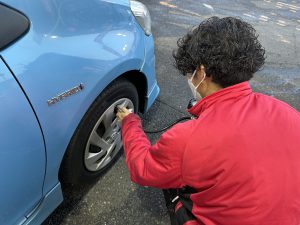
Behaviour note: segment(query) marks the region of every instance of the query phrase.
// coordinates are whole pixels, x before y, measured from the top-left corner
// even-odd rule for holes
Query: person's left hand
[[[118,111],[116,115],[119,121],[122,122],[123,119],[131,113],[133,112],[129,111],[126,107],[120,107],[119,109],[118,107]]]

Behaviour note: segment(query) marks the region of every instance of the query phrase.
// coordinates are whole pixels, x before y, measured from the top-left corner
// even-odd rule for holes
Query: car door
[[[0,180],[0,224],[18,224],[29,214],[42,198],[42,190],[46,164],[45,155],[45,151],[42,134],[39,125],[30,105],[21,89],[1,59],[0,60]]]
[[[9,50],[8,46],[14,43],[23,34],[26,29],[26,24],[25,17],[16,11],[0,3],[0,224],[10,225],[11,224],[20,224],[25,221],[27,216],[37,207],[43,196],[42,190],[45,173],[46,160],[44,143],[42,133],[37,119],[28,99],[20,86],[9,69],[1,55],[1,51],[6,47],[5,51]]]

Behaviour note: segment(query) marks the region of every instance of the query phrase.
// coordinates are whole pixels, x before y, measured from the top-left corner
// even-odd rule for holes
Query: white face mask
[[[200,83],[196,86],[194,86],[192,82],[193,79],[197,71],[198,70],[195,70],[191,78],[189,80],[188,78],[188,83],[193,94],[193,96],[198,102],[201,98],[202,100],[202,97],[198,91],[197,90],[197,89],[199,86],[204,80],[206,76],[205,72],[204,75],[203,79],[199,82]]]

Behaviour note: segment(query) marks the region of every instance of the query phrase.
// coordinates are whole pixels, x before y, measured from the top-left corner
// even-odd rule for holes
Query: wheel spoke
[[[116,117],[115,120],[112,122],[111,127],[114,128],[115,128],[115,127],[118,123],[118,119]]]
[[[107,129],[109,129],[112,123],[112,121],[115,116],[114,111],[113,113],[113,108],[110,109],[110,110],[105,113],[107,114],[105,114],[103,119],[104,127]]]
[[[110,150],[109,152],[108,150],[107,156],[113,156],[115,152],[119,151],[120,147],[121,149],[122,143],[121,138],[121,134],[119,133],[116,137],[116,138],[113,145]]]
[[[118,152],[121,148],[123,145],[122,141],[121,140],[121,135],[118,137],[119,141],[120,142],[116,142],[116,150],[114,151]]]
[[[119,145],[117,144],[122,142],[121,137],[121,133],[119,132],[115,140],[115,142],[117,145]]]
[[[89,153],[88,156],[85,160],[86,165],[91,167],[95,165],[95,163],[107,153],[105,150],[103,150],[98,153]]]
[[[129,104],[129,102],[127,98],[124,102],[124,107],[127,107]]]
[[[110,137],[116,130],[117,129],[116,125],[118,121],[117,120],[116,118],[112,123],[110,127],[108,127],[108,130],[107,128],[103,136],[105,138],[106,138]]]
[[[96,131],[93,131],[91,135],[90,140],[91,144],[98,146],[103,150],[108,150],[110,146],[110,144],[108,143],[102,138],[98,135]]]
[[[127,107],[129,104],[130,103],[128,99],[124,100],[124,101],[121,105],[121,107]]]

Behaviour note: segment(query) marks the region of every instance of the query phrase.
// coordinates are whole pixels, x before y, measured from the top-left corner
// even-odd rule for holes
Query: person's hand
[[[121,123],[123,119],[131,113],[133,112],[129,111],[126,107],[119,107],[116,115],[118,120],[119,120]]]

